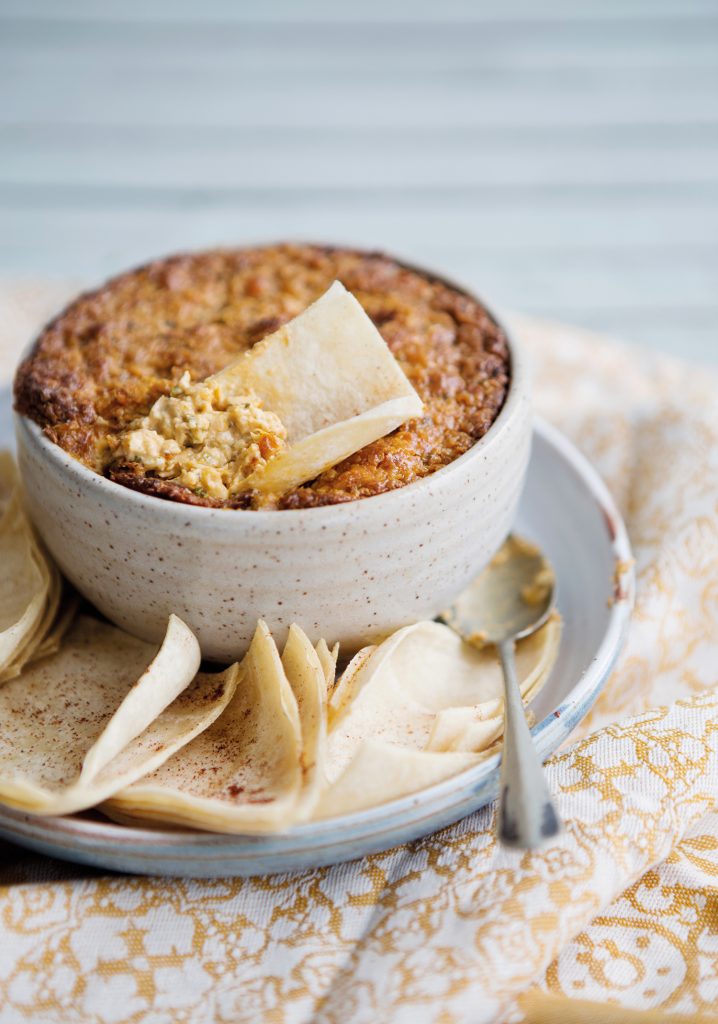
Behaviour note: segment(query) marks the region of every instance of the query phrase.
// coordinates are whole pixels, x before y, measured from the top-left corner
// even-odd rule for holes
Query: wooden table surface
[[[127,265],[174,249],[286,237],[338,241],[388,248],[459,277],[500,306],[568,320],[703,361],[718,362],[718,0],[440,0],[364,0],[350,4],[339,0],[101,0],[0,0],[0,275],[5,279],[69,275],[91,283]]]

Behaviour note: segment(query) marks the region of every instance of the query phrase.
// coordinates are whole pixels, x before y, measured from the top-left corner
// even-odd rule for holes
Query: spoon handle
[[[500,801],[498,819],[498,836],[501,843],[507,846],[523,849],[532,849],[561,830],[561,824],[549,793],[542,765],[536,751],[526,719],[515,667],[515,645],[512,639],[498,645],[504,678],[505,712],[503,751],[500,776]]]

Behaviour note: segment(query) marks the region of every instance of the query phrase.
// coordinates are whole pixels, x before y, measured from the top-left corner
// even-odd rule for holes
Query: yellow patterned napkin
[[[698,1020],[718,1005],[718,594],[718,409],[716,376],[665,358],[630,350],[579,330],[515,317],[512,322],[534,357],[539,409],[572,437],[601,470],[626,515],[637,559],[638,601],[628,649],[578,739],[551,760],[548,773],[568,828],[558,841],[533,855],[499,850],[494,843],[491,807],[428,839],[346,865],[293,875],[247,880],[184,881],[109,877],[4,847],[0,868],[0,1022],[30,1020],[50,1024],[127,1022],[272,1022],[276,1024],[476,1024],[493,1021],[598,1020],[596,1008],[541,1003],[541,992],[634,1009],[661,1009]],[[41,288],[0,293],[0,363],[4,371],[47,304]]]

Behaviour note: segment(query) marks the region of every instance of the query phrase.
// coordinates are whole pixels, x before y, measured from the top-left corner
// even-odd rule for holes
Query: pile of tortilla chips
[[[258,833],[284,830],[296,823],[355,812],[418,791],[474,765],[496,751],[503,729],[502,676],[494,650],[470,647],[442,623],[420,622],[400,630],[376,646],[361,649],[336,680],[338,651],[321,639],[314,645],[297,625],[292,626],[281,654],[266,624],[260,621],[243,661],[219,672],[200,672],[200,649],[192,631],[173,615],[159,650],[88,614],[75,615],[75,604],[25,516],[13,461],[0,453],[0,550],[4,571],[0,589],[0,803],[40,815],[71,813],[99,806],[111,819],[132,824],[184,826],[225,833]],[[555,616],[537,633],[517,646],[517,669],[525,702],[530,700],[548,676],[558,650],[561,623]]]

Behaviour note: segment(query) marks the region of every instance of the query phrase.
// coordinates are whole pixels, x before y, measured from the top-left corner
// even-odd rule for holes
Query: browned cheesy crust
[[[53,441],[94,470],[145,493],[191,504],[252,508],[259,503],[253,493],[222,503],[155,476],[136,464],[108,465],[108,441],[146,413],[158,397],[169,393],[186,370],[195,381],[217,372],[249,347],[304,310],[338,279],[354,294],[370,316],[425,405],[423,415],[368,446],[306,484],[276,497],[276,508],[293,509],[340,503],[383,493],[431,474],[464,453],[489,430],[505,399],[510,371],[507,338],[482,305],[471,296],[382,254],[303,244],[284,244],[265,247],[211,251],[170,257],[118,276],[94,292],[80,296],[44,329],[15,376],[15,408],[41,425]]]

